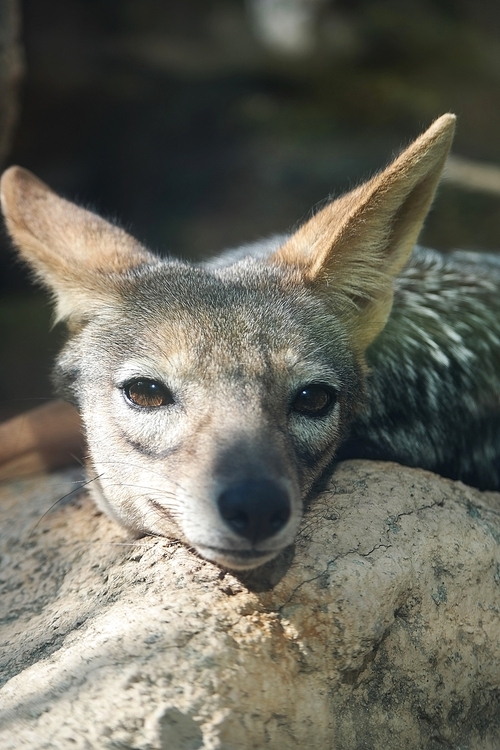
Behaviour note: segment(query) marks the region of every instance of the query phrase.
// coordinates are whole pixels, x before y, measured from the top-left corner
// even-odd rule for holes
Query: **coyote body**
[[[293,234],[250,245],[199,265],[157,258],[120,229],[62,199],[26,171],[12,167],[2,178],[2,201],[8,229],[20,252],[55,296],[58,318],[68,322],[70,335],[55,367],[58,390],[79,408],[86,433],[92,491],[100,507],[131,531],[179,538],[207,558],[229,568],[252,568],[270,559],[293,542],[305,503],[337,455],[379,457],[423,467],[488,488],[500,488],[500,412],[498,379],[500,352],[500,265],[494,256],[455,252],[446,256],[414,246],[433,197],[453,134],[454,116],[444,115],[380,175],[328,205]]]
[[[352,427],[349,439],[338,452],[338,458],[359,457],[394,461],[410,466],[421,467],[483,489],[500,490],[500,256],[492,253],[457,251],[442,253],[416,246],[407,266],[395,282],[394,303],[387,325],[365,354],[370,370],[367,380],[367,398]]]

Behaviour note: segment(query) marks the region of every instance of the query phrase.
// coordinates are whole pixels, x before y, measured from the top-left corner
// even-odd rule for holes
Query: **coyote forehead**
[[[209,366],[206,377],[217,372],[217,377],[234,376],[251,379],[264,376],[269,369],[307,371],[308,366],[317,368],[322,360],[330,371],[345,358],[352,367],[352,357],[345,328],[333,305],[331,310],[317,297],[307,292],[291,273],[279,273],[273,268],[252,268],[252,263],[241,261],[222,271],[185,266],[179,274],[169,263],[144,273],[122,294],[118,319],[114,318],[110,327],[113,332],[113,340],[123,335],[123,342],[116,350],[123,353],[127,343],[133,344],[135,351],[164,360],[169,369],[186,377],[194,373],[199,375],[201,361]],[[99,329],[103,324],[103,337],[109,335],[106,321],[97,320],[91,334],[99,337]]]

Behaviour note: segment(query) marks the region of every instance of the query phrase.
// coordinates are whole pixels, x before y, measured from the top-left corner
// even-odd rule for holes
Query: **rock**
[[[1,485],[1,635],[0,746],[3,750],[63,748],[107,750],[298,750],[379,750],[458,748],[492,750],[500,745],[500,495],[478,491],[424,472],[389,464],[353,461],[339,465],[327,489],[310,505],[295,547],[280,559],[251,574],[234,575],[202,560],[176,542],[148,537],[131,543],[120,528],[96,511],[86,494],[52,505],[79,481],[74,471]]]

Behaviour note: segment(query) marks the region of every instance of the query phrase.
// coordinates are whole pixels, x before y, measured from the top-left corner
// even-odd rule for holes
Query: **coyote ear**
[[[393,279],[400,271],[409,257],[433,198],[453,138],[455,115],[447,114],[440,118],[383,171],[368,182],[328,205],[306,223],[270,258],[271,262],[290,265],[299,269],[306,284],[338,306],[353,331],[355,345],[363,352],[385,326],[392,305],[393,291]]]
[[[52,290],[57,301],[57,320],[73,316],[86,316],[94,309],[111,303],[118,298],[118,287],[113,284],[113,276],[145,263],[155,262],[155,258],[127,233],[94,214],[59,197],[42,182],[27,170],[14,166],[5,171],[0,182],[1,202],[7,228],[14,243],[41,280]]]

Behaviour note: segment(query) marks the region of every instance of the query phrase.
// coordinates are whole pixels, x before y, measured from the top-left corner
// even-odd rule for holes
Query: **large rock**
[[[347,462],[337,468],[329,488],[313,503],[306,516],[294,551],[252,575],[236,576],[201,560],[178,543],[148,537],[131,543],[117,526],[96,511],[84,492],[73,500],[50,505],[74,486],[75,474],[67,473],[4,484],[0,492],[2,521],[1,628],[3,687],[0,691],[0,746],[2,750],[51,748],[134,750],[298,750],[386,750],[448,748],[487,750],[500,747],[500,495],[477,491],[424,472],[381,463]]]

